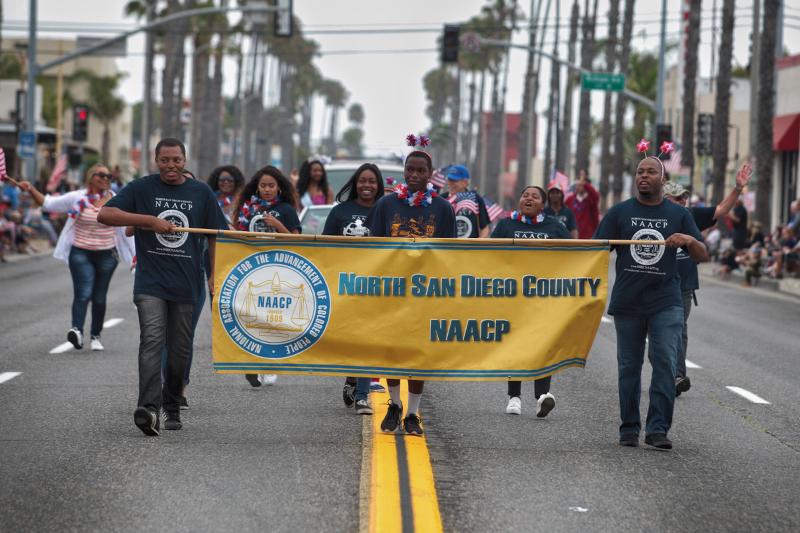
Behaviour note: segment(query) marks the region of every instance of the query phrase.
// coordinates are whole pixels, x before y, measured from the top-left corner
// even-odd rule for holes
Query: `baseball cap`
[[[680,197],[689,194],[689,191],[679,183],[674,181],[667,181],[663,187],[664,194],[668,196],[676,197]]]
[[[462,165],[451,165],[446,172],[446,179],[456,181],[463,180],[470,180],[470,175],[468,169]]]

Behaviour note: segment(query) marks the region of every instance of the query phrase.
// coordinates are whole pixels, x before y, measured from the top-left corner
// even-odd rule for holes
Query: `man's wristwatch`
[[[743,187],[741,187],[738,185],[737,184],[734,188],[734,189],[737,193],[741,194],[743,190]]]

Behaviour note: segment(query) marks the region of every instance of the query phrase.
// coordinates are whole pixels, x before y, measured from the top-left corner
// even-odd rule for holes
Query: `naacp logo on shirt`
[[[652,244],[635,244],[630,247],[632,258],[639,264],[647,266],[657,264],[664,255],[664,246]],[[665,240],[663,236],[658,230],[651,228],[642,228],[635,233],[631,238],[633,240],[647,240],[660,241]]]
[[[532,231],[514,231],[514,238],[521,239],[546,239],[550,238],[549,233],[544,233]]]
[[[369,236],[369,228],[365,225],[365,221],[366,217],[363,216],[353,215],[353,221],[348,224],[344,227],[343,234],[345,236],[356,236],[360,237]]]
[[[265,215],[263,213],[259,213],[253,217],[250,221],[248,228],[250,232],[265,232],[270,233],[276,231],[274,227],[268,225],[265,219]],[[274,210],[270,210],[267,214],[277,219],[281,218],[280,217],[280,213]]]
[[[222,285],[218,302],[219,314],[222,325],[230,338],[245,351],[255,356],[271,359],[279,359],[294,356],[313,346],[323,335],[328,324],[330,312],[330,295],[327,283],[317,267],[304,257],[289,251],[272,250],[254,254],[242,260],[229,272]]]
[[[189,236],[187,232],[177,232],[175,233],[155,234],[157,241],[162,245],[169,248],[179,248],[185,243]],[[158,218],[168,221],[177,227],[189,227],[188,217],[181,211],[169,209],[158,214]]]
[[[457,238],[468,238],[471,236],[473,228],[473,223],[469,216],[467,216],[464,214],[457,214],[455,218],[456,226]],[[463,210],[459,213],[469,213],[469,211]]]

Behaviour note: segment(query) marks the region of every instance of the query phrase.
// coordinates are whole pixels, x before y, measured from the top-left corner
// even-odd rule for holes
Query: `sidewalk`
[[[26,260],[30,258],[39,257],[47,255],[52,255],[54,249],[49,244],[48,240],[38,239],[34,239],[30,242],[39,251],[32,253],[19,253],[6,251],[5,256],[6,263],[13,263]]]
[[[792,278],[778,280],[762,276],[754,287],[758,289],[775,292],[797,297],[800,297],[800,279]],[[733,271],[727,281],[713,274],[716,265],[710,262],[698,264],[698,269],[700,277],[706,279],[710,279],[719,282],[740,286],[744,283],[744,273],[740,270]]]

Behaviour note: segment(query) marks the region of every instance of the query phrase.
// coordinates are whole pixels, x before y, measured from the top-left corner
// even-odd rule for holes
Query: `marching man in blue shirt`
[[[671,426],[675,397],[676,363],[682,346],[683,312],[680,278],[677,269],[677,251],[680,247],[696,262],[708,261],[708,254],[700,233],[689,211],[665,199],[663,192],[665,177],[663,162],[655,156],[646,156],[639,164],[635,176],[636,196],[611,208],[601,222],[595,234],[596,239],[611,239],[664,241],[667,246],[643,244],[616,246],[616,279],[610,299],[608,314],[613,315],[617,336],[618,379],[621,423],[619,431],[619,443],[623,446],[638,446],[641,426],[639,407],[641,391],[641,372],[647,338],[650,344],[649,356],[652,367],[652,375],[649,393],[650,399],[645,428],[645,443],[659,449],[671,450],[672,444],[667,435]],[[650,144],[643,139],[638,146],[640,152],[645,152]]]

